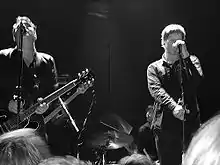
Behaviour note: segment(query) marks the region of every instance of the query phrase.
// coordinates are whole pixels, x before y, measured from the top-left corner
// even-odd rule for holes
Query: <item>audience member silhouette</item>
[[[134,154],[127,156],[124,157],[119,160],[118,164],[121,165],[153,165],[153,163],[150,157],[149,156],[137,153],[134,153]]]
[[[69,155],[65,155],[67,156],[55,156],[42,160],[39,165],[92,165],[92,163],[88,161],[85,161],[81,160]]]
[[[184,156],[182,165],[219,165],[220,163],[220,118],[220,114],[217,114],[217,115],[213,117],[204,123],[194,135],[185,155]]]
[[[2,134],[0,137],[0,164],[3,165],[37,165],[43,159],[49,158],[51,156],[49,148],[43,138],[38,135],[35,131],[34,129],[28,128],[21,128],[23,129],[19,129],[6,133]]]

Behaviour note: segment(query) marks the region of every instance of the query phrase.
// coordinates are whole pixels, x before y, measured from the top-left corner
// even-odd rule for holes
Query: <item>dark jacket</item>
[[[158,126],[167,129],[171,127],[177,127],[180,125],[181,121],[173,116],[172,112],[175,107],[178,103],[178,100],[182,98],[182,92],[180,82],[180,63],[178,59],[175,63],[171,65],[166,62],[162,55],[162,58],[150,64],[147,69],[147,76],[148,88],[151,95],[159,105],[157,116]],[[197,99],[197,89],[203,76],[203,74],[199,60],[195,55],[191,55],[185,59],[184,58],[184,62],[186,66],[184,70],[182,70],[182,80],[184,95],[184,99],[186,107],[191,112],[185,116],[187,121],[194,120],[198,116],[199,110]]]
[[[21,87],[22,98],[26,100],[27,102],[31,103],[36,102],[36,99],[40,97],[45,97],[51,93],[55,90],[55,86],[57,82],[57,72],[55,64],[53,57],[45,53],[36,52],[33,62],[31,63],[29,67],[23,62],[23,69],[20,69],[22,65],[21,58],[21,53],[17,49],[13,48],[9,48],[0,51],[0,75],[1,79],[0,84],[0,109],[7,110],[9,101],[13,98],[13,95],[16,95],[18,90],[16,88],[19,84],[19,76],[22,70],[23,74],[21,81]]]

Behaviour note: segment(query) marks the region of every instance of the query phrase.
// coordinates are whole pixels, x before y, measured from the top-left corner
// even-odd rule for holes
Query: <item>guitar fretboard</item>
[[[73,80],[71,81],[67,84],[60,88],[43,99],[42,102],[45,102],[47,104],[51,103],[53,101],[58,98],[58,97],[62,95],[73,88],[78,84],[79,84],[80,80]],[[25,109],[24,114],[18,114],[20,115],[12,119],[7,121],[7,124],[13,128],[13,125],[16,125],[22,122],[32,115],[34,113],[35,113],[36,108],[40,105],[40,102],[39,102],[35,104],[30,107],[26,110]]]
[[[58,107],[47,116],[44,118],[44,122],[45,124],[51,120],[54,116],[62,110],[62,106],[60,104]],[[76,92],[68,98],[64,103],[64,104],[68,104],[75,98],[80,94],[80,92]]]

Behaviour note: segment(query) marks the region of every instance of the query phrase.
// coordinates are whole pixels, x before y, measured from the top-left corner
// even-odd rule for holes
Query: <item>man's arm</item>
[[[155,64],[152,64],[148,66],[147,71],[147,76],[148,88],[151,95],[155,100],[162,104],[166,106],[171,110],[173,110],[177,105],[176,101],[170,96],[162,86],[157,73],[156,72],[156,66],[153,65]]]
[[[189,57],[185,59],[186,63],[186,66],[188,69],[190,76],[192,76],[195,87],[197,87],[204,76],[202,69],[201,64],[198,58],[194,55],[190,55]]]
[[[58,77],[57,70],[54,58],[52,56],[50,60],[51,70],[51,76],[52,74],[51,78],[52,76],[51,81],[52,87],[52,91],[56,90],[58,87],[58,81],[57,83]]]
[[[39,91],[37,92],[37,96],[35,96],[35,99],[39,97],[45,97],[52,93],[53,92],[57,89],[57,70],[54,58],[50,55],[42,53],[40,53],[38,54],[39,58],[39,62],[37,64],[37,75],[40,79],[39,78],[40,82]]]
[[[10,68],[9,57],[13,50],[12,48],[7,48],[9,49],[4,49],[0,50],[0,75],[1,79],[0,84],[0,108],[3,112],[3,110],[8,111],[8,104],[10,100],[9,98],[12,98],[12,96],[10,96],[10,91],[8,87],[8,85],[9,83],[7,78],[8,74],[7,70]]]
[[[42,101],[42,96],[45,97],[50,94],[58,88],[57,81],[57,71],[55,61],[53,57],[51,56],[50,55],[47,59],[46,65],[47,65],[46,69],[48,69],[44,72],[46,72],[46,75],[44,75],[44,79],[41,85],[42,85],[42,89],[40,89],[41,91],[41,95],[39,99],[38,97],[38,101]],[[45,112],[49,107],[50,106],[44,103],[43,103],[36,109],[36,112],[37,114],[41,114]]]

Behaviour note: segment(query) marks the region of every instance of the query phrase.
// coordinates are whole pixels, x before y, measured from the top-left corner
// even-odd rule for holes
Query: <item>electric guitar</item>
[[[79,86],[74,94],[72,95],[67,99],[66,100],[64,103],[66,105],[68,104],[80,94],[84,94],[87,90],[89,88],[93,86],[94,80],[95,79],[90,79],[92,80],[87,80],[87,81],[79,85]],[[59,104],[59,106],[43,119],[44,120],[44,124],[48,123],[52,118],[56,116],[56,114],[57,114],[63,109],[61,104],[60,106]]]
[[[3,121],[1,125],[0,123],[0,134],[11,131],[17,129],[27,127],[30,121],[31,116],[34,114],[38,106],[40,106],[41,103],[45,103],[48,104],[52,102],[58,98],[78,85],[82,84],[89,80],[95,81],[94,80],[94,74],[88,69],[86,69],[80,73],[78,73],[78,77],[52,93],[44,98],[43,99],[43,100],[34,104],[24,111],[23,113],[16,115],[10,119],[4,122]]]

